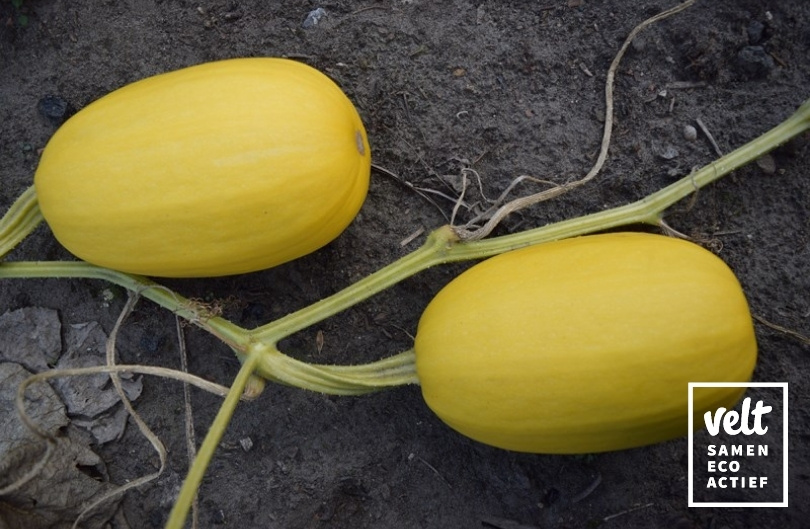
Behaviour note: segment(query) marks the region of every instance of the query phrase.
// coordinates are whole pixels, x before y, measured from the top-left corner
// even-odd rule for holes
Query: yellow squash
[[[333,81],[313,68],[294,61],[271,58],[247,58],[208,63],[148,78],[115,91],[79,111],[54,134],[44,151],[34,180],[41,211],[57,239],[75,255],[94,264],[137,274],[172,277],[217,276],[248,272],[271,267],[310,253],[336,238],[356,216],[366,196],[370,170],[370,152],[364,128],[355,107]]]
[[[747,303],[735,276],[720,259],[695,244],[667,237],[636,233],[618,233],[569,239],[510,252],[484,261],[456,278],[433,299],[420,320],[415,345],[417,370],[426,403],[444,422],[466,436],[505,449],[541,453],[588,453],[636,447],[682,436],[688,431],[688,382],[744,382],[750,380],[756,361],[756,343]],[[722,406],[729,408],[742,396],[743,388],[701,390],[695,397],[695,428],[703,426],[703,412]]]

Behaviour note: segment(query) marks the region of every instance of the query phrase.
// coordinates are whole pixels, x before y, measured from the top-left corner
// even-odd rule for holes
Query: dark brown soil
[[[313,255],[266,272],[224,279],[167,282],[186,296],[225,301],[225,315],[246,327],[262,324],[322,298],[413,249],[420,239],[402,248],[400,242],[420,228],[429,230],[444,224],[453,204],[435,195],[436,207],[402,184],[445,191],[466,167],[480,174],[486,196],[496,197],[514,177],[525,173],[560,182],[580,177],[592,166],[601,140],[606,70],[623,40],[636,24],[674,3],[660,0],[447,1],[414,0],[301,2],[121,0],[24,0],[20,9],[0,2],[0,210],[4,211],[31,182],[40,152],[56,128],[37,110],[40,99],[53,94],[77,110],[112,90],[147,76],[206,61],[239,56],[290,56],[317,67],[335,79],[357,105],[367,127],[375,162],[400,177],[375,172],[368,199],[356,221],[338,240]],[[629,527],[634,528],[797,528],[810,526],[810,390],[810,349],[794,338],[757,323],[760,359],[754,380],[790,383],[790,507],[765,509],[687,508],[687,439],[635,450],[584,457],[517,454],[487,447],[454,433],[429,411],[415,386],[358,398],[336,398],[270,384],[259,400],[239,407],[200,491],[200,526],[315,528]],[[616,132],[605,169],[589,186],[509,218],[499,232],[515,231],[636,200],[717,157],[705,134],[686,141],[682,129],[700,118],[726,153],[771,128],[792,113],[810,94],[810,3],[804,1],[702,0],[690,9],[643,32],[630,49],[616,77]],[[736,271],[756,316],[810,336],[810,148],[806,137],[774,152],[775,169],[751,165],[701,191],[693,205],[677,205],[668,218],[672,227],[709,245]],[[290,355],[321,362],[349,363],[380,358],[409,348],[420,313],[433,295],[464,266],[456,265],[429,270],[281,344]],[[131,527],[162,527],[186,469],[182,388],[176,383],[149,377],[136,407],[169,447],[169,468],[159,480],[125,496],[122,509]],[[5,280],[0,283],[0,312],[31,306],[59,309],[63,323],[100,321],[109,332],[125,300],[123,293],[106,305],[103,283],[86,280]],[[179,366],[173,315],[143,301],[122,330],[119,345],[121,362]],[[122,440],[98,448],[113,482],[122,483],[155,470],[156,456],[132,425]],[[227,385],[239,366],[229,349],[201,331],[188,330],[191,371]],[[13,252],[9,259],[70,259],[43,226]],[[194,416],[202,435],[218,407],[219,398],[193,392]],[[307,13],[320,6],[328,12],[317,26],[301,28]],[[323,333],[323,350],[316,349],[316,334]],[[253,447],[245,451],[239,441],[250,438]],[[599,486],[579,500],[599,476]]]

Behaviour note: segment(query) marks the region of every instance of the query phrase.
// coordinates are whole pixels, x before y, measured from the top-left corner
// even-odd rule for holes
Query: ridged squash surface
[[[736,277],[723,261],[698,245],[678,239],[642,233],[618,233],[589,236],[543,244],[503,254],[478,264],[452,281],[432,300],[420,320],[415,345],[417,371],[425,401],[444,422],[466,436],[500,448],[537,453],[588,453],[630,448],[675,438],[688,433],[688,382],[744,382],[750,380],[756,361],[756,342],[747,302]],[[703,413],[721,406],[732,408],[745,389],[724,388],[695,390],[695,428],[703,426]]]
[[[358,212],[367,193],[370,169],[370,151],[362,121],[352,103],[333,81],[315,69],[295,61],[273,58],[246,58],[207,63],[148,78],[123,87],[88,105],[65,123],[48,142],[34,178],[41,211],[57,239],[76,256],[97,265],[144,275],[174,277],[219,276],[260,270],[303,256],[327,244],[345,229]]]

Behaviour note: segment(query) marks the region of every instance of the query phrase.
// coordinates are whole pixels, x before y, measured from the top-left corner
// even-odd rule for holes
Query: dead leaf
[[[98,445],[103,444],[119,439],[123,436],[129,415],[128,411],[122,406],[114,408],[108,412],[91,419],[83,419],[79,417],[72,418],[73,424],[90,432]]]
[[[56,310],[34,307],[8,312],[0,317],[0,361],[15,362],[34,372],[44,371],[55,364],[56,368],[88,367],[106,364],[106,335],[97,321],[67,326],[65,334],[64,354],[60,355],[62,351],[62,327]],[[97,443],[102,444],[122,437],[127,421],[123,408],[114,409],[121,400],[111,382],[108,374],[101,373],[97,375],[56,379],[52,384],[66,406],[68,415],[75,419],[74,423],[91,432]],[[122,373],[119,377],[128,400],[136,400],[142,392],[142,378]]]
[[[61,332],[61,325],[57,311],[49,309],[34,307],[29,307],[7,312],[0,317],[0,361],[16,362],[35,372],[43,371],[55,363],[62,349]]]
[[[86,420],[95,418],[107,412],[120,402],[120,398],[112,384],[108,373],[93,375],[57,379],[53,385],[62,398],[67,408],[68,415]],[[66,351],[58,361],[56,368],[61,369],[98,366],[106,364],[106,347],[107,335],[96,321],[68,326],[66,331],[65,342]],[[134,400],[142,393],[142,378],[122,374],[120,377],[127,399]]]
[[[5,494],[0,501],[0,528],[68,528],[86,506],[97,497],[113,488],[106,480],[101,480],[105,474],[103,462],[68,424],[64,406],[48,383],[39,383],[30,387],[26,393],[27,399],[26,411],[37,424],[56,439],[53,451],[38,473],[26,482]],[[14,403],[18,386],[32,374],[19,364],[6,362],[0,365],[0,422],[3,426],[3,434],[0,438],[0,488],[5,488],[17,481],[41,461],[45,454],[45,442],[27,429],[19,418]],[[93,511],[81,527],[92,528],[101,527],[115,511],[117,502],[113,501]]]

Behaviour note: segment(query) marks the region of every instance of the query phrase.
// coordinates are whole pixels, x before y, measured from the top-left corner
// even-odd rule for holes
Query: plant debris
[[[43,308],[28,307],[7,312],[0,317],[0,361],[15,362],[34,372],[43,371],[56,362],[62,350],[61,331],[61,325],[57,311]]]
[[[114,488],[104,477],[106,473],[103,462],[90,448],[75,429],[70,427],[64,405],[48,383],[35,384],[28,389],[26,410],[29,416],[40,428],[53,437],[53,444],[49,454],[46,442],[28,429],[19,418],[15,405],[17,387],[32,374],[18,363],[6,362],[0,364],[0,420],[4,426],[4,434],[0,440],[0,529],[24,527],[28,529],[69,527],[95,497]],[[88,514],[81,527],[99,527],[110,518],[117,507],[116,502],[110,502]]]
[[[105,365],[107,335],[96,321],[67,326],[62,341],[62,326],[57,312],[51,309],[27,307],[0,315],[0,420],[4,427],[4,434],[0,439],[0,529],[23,527],[34,529],[69,527],[73,520],[82,519],[81,527],[100,527],[109,520],[117,507],[117,501],[106,502],[83,513],[96,499],[115,489],[107,478],[104,463],[90,447],[90,441],[100,444],[121,438],[126,425],[128,414],[107,373],[78,377],[58,377],[51,383],[33,383],[26,392],[26,415],[49,439],[45,439],[28,428],[20,418],[15,400],[19,386],[33,374],[51,370]],[[124,393],[130,401],[136,399],[142,392],[142,379],[129,374],[120,375]]]
[[[53,384],[66,406],[68,415],[75,419],[76,424],[89,430],[100,444],[119,438],[123,433],[126,422],[126,412],[119,406],[120,398],[106,373],[100,373],[95,375],[55,379]],[[97,322],[89,322],[67,326],[65,338],[65,352],[56,364],[56,369],[65,369],[105,365],[105,351],[107,336]],[[142,391],[142,379],[123,372],[119,376],[128,400],[136,400]]]

